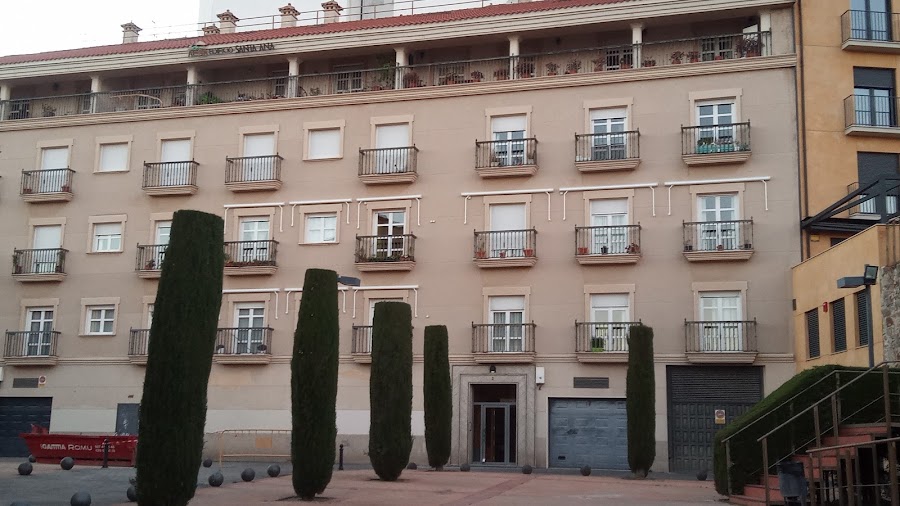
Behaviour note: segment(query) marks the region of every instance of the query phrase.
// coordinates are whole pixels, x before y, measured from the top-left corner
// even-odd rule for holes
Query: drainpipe
[[[793,22],[797,28],[798,64],[795,72],[799,77],[798,96],[799,110],[799,118],[802,122],[802,128],[799,124],[802,149],[798,144],[798,157],[802,159],[798,184],[798,190],[801,194],[800,220],[809,215],[808,175],[806,121],[805,79],[804,64],[804,52],[803,19],[802,10],[803,0],[796,3],[797,7]],[[804,233],[801,229],[801,260],[805,259],[810,257],[811,244],[809,230]]]

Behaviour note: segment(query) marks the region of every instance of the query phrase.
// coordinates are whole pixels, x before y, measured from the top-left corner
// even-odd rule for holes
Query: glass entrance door
[[[480,403],[475,405],[475,431],[473,435],[476,439],[473,446],[473,459],[476,463],[489,464],[516,464],[515,413],[515,404],[509,403]]]

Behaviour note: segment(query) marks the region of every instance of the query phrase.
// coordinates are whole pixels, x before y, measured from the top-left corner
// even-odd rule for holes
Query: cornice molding
[[[126,123],[144,121],[217,116],[222,115],[309,109],[327,107],[377,104],[467,96],[475,96],[528,91],[602,85],[612,83],[633,82],[787,68],[794,68],[797,64],[797,56],[792,54],[667,66],[594,73],[538,77],[529,79],[474,83],[395,90],[386,90],[332,95],[179,107],[138,111],[131,111],[0,121],[0,132],[104,124]]]

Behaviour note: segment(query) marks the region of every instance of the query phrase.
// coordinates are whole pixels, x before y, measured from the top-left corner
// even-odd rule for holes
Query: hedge
[[[424,337],[424,379],[423,386],[425,437],[429,465],[436,470],[442,470],[449,459],[451,450],[452,403],[452,392],[448,352],[448,336],[447,327],[442,325],[425,326]]]
[[[644,325],[638,325],[631,328],[628,338],[628,366],[626,377],[627,448],[629,469],[637,476],[645,478],[655,460],[656,452],[655,427],[655,384],[653,350],[653,329]]]

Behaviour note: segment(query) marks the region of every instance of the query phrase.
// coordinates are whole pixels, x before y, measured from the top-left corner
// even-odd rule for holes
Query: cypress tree
[[[447,327],[442,325],[425,326],[424,337],[424,414],[426,447],[429,465],[436,470],[442,470],[444,465],[448,462],[451,450],[452,392],[448,353],[448,336]]]
[[[337,275],[333,270],[307,269],[305,276],[297,329],[295,333],[291,369],[292,407],[292,481],[295,492],[302,500],[310,501],[323,492],[331,480],[335,460],[336,422],[336,401],[337,393],[339,326]]]
[[[207,406],[207,388],[217,331],[217,322],[221,304],[224,260],[223,241],[223,220],[215,215],[189,210],[174,212],[169,245],[162,265],[148,345],[148,357],[141,401],[139,432],[136,464],[138,501],[139,505],[168,506],[184,506],[194,496],[202,454]]]
[[[370,384],[370,410],[369,455],[374,471],[383,481],[395,481],[407,465],[412,447],[411,424],[412,402],[412,340],[411,309],[407,303],[386,301],[375,304],[372,337],[372,358]]]
[[[631,328],[628,340],[629,349],[626,388],[627,433],[628,443],[628,462],[630,470],[638,477],[645,478],[655,459],[656,446],[655,433],[655,386],[653,352],[653,329],[642,324]]]

